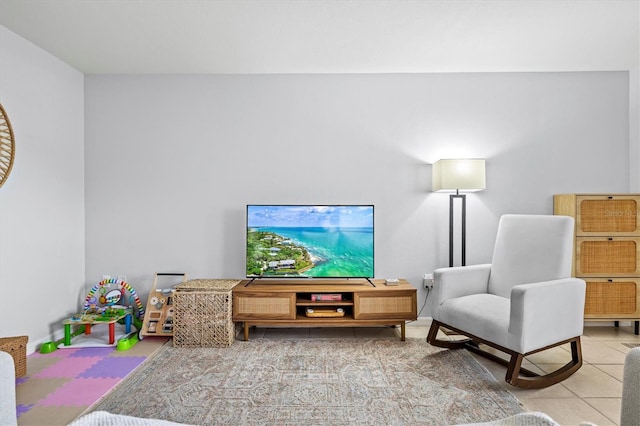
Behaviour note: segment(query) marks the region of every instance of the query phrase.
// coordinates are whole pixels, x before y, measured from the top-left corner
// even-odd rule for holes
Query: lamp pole
[[[449,265],[450,267],[454,266],[454,199],[459,198],[461,201],[461,266],[466,266],[466,194],[460,194],[458,189],[456,189],[456,194],[450,194],[450,203],[449,226]]]

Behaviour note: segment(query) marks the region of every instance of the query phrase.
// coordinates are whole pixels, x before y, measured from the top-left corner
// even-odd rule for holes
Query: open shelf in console
[[[296,306],[353,306],[353,292],[325,293],[314,292],[312,293],[296,293]]]
[[[322,305],[324,306],[310,306],[297,306],[296,319],[298,320],[303,319],[307,320],[324,321],[328,320],[343,321],[349,319],[353,320],[353,310],[352,306],[344,306],[340,307],[336,305],[332,306]],[[311,314],[307,314],[307,309],[312,308],[316,315]],[[338,311],[338,309],[342,309],[342,314],[332,313]]]
[[[296,304],[297,308],[296,317],[312,318],[317,320],[332,319],[342,319],[349,318],[353,319],[353,308],[354,304],[352,292],[326,293],[321,293],[316,292],[312,293],[296,293]],[[311,313],[307,313],[308,309],[312,309]]]

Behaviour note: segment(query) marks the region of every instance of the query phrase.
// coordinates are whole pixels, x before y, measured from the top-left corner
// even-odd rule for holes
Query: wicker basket
[[[15,368],[15,376],[20,377],[25,376],[27,371],[26,350],[27,346],[28,336],[19,336],[15,337],[6,337],[0,338],[0,350],[8,353],[13,357]]]
[[[213,279],[208,280],[202,279],[187,281],[177,286],[174,295],[174,327],[173,344],[177,347],[228,347],[235,341],[235,326],[232,320],[232,289],[241,280]]]

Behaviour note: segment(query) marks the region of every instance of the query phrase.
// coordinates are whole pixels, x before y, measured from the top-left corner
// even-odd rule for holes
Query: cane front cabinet
[[[602,320],[614,321],[617,326],[620,320],[633,321],[635,326],[635,334],[639,334],[640,314],[640,194],[560,194],[554,196],[554,214],[572,216],[575,220],[575,234],[573,275],[585,280],[587,284],[585,307],[585,319],[593,321]]]

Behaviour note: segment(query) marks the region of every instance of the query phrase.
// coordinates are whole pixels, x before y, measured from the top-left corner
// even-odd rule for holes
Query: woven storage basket
[[[232,288],[240,282],[240,280],[217,279],[199,279],[187,281],[177,286],[174,295],[174,327],[173,344],[177,347],[228,347],[235,341],[235,326],[232,320]]]
[[[8,353],[13,357],[15,368],[15,377],[21,377],[26,375],[27,370],[26,351],[28,339],[28,336],[19,336],[15,337],[6,337],[0,338],[0,350]]]

